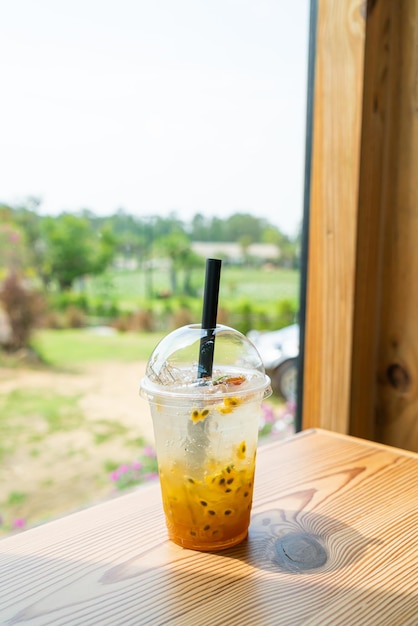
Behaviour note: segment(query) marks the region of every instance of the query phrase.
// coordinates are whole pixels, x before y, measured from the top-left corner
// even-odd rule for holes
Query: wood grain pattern
[[[353,435],[371,439],[376,439],[376,428],[375,419],[377,354],[383,263],[383,252],[382,243],[384,228],[384,192],[381,181],[388,174],[385,156],[386,127],[388,114],[388,78],[390,63],[388,36],[389,2],[376,2],[370,6],[366,26],[366,41],[365,48],[363,114],[359,184],[358,228],[356,254],[355,298],[354,305],[352,368],[349,433]]]
[[[139,625],[218,626],[247,624],[289,626],[303,625],[412,626],[418,617],[418,552],[416,536],[418,517],[418,455],[324,431],[306,431],[288,440],[259,449],[253,513],[248,542],[219,554],[201,553],[183,549],[167,541],[158,484],[142,487],[129,494],[1,541],[0,546],[0,623],[7,625]]]
[[[365,81],[359,203],[359,218],[355,304],[350,433],[373,438],[393,445],[418,451],[418,328],[417,321],[418,299],[418,248],[416,244],[418,236],[418,88],[418,0],[378,0],[371,5],[368,17],[365,57]]]
[[[388,177],[383,180],[387,215],[383,246],[383,269],[381,318],[379,326],[378,387],[376,412],[377,434],[379,440],[418,451],[418,326],[417,321],[418,299],[418,246],[418,114],[415,101],[418,70],[418,0],[403,0],[395,6],[391,5],[390,21],[391,29],[390,45],[392,49],[391,96],[390,125],[388,129]]]
[[[308,262],[303,406],[303,428],[321,427],[344,433],[349,432],[349,401],[351,373],[352,328],[358,183],[362,102],[364,39],[365,26],[363,1],[359,0],[319,0],[316,48],[312,169]]]

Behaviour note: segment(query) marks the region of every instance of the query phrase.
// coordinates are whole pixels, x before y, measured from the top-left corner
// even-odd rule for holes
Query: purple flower
[[[143,452],[144,456],[150,457],[152,458],[156,458],[156,453],[153,447],[149,445],[148,445],[144,447]]]
[[[116,469],[115,471],[111,472],[110,476],[109,476],[111,481],[116,482],[119,480],[119,473]]]
[[[262,416],[264,420],[265,423],[274,423],[275,421],[275,417],[273,409],[271,405],[267,404],[263,404],[262,407]]]
[[[131,463],[131,468],[136,471],[139,471],[143,469],[143,465],[140,461],[136,460]]]
[[[15,529],[20,529],[24,527],[26,523],[24,519],[22,518],[17,518],[13,521],[12,526]]]
[[[122,464],[124,465],[119,466],[118,471],[119,471],[119,475],[129,472],[130,467],[126,464]]]
[[[147,474],[144,477],[145,480],[150,481],[157,479],[159,476],[158,472],[151,472]]]

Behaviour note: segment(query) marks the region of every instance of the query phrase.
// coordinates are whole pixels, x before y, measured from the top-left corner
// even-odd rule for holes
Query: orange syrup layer
[[[254,468],[255,463],[247,461],[222,466],[217,469],[209,468],[203,479],[199,480],[187,474],[177,467],[166,470],[161,467],[160,478],[164,509],[170,538],[184,547],[200,549],[220,549],[241,541],[246,536],[250,518],[253,490]]]

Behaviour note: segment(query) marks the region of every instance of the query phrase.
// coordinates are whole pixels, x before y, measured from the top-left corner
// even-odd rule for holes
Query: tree
[[[115,242],[110,229],[105,227],[98,233],[92,232],[87,218],[65,213],[55,218],[49,217],[45,219],[43,224],[45,233],[46,251],[46,262],[49,279],[57,281],[61,289],[70,289],[75,279],[90,274],[98,274],[104,271],[114,257]]]
[[[277,246],[279,257],[279,262],[280,266],[288,268],[297,268],[299,256],[299,246],[297,240],[293,240],[287,235],[276,228],[272,227],[267,227],[263,233],[263,241],[266,243],[271,243]]]
[[[191,295],[191,276],[192,270],[203,265],[203,259],[192,251],[190,240],[184,232],[177,230],[161,238],[158,243],[163,253],[171,260],[170,273],[171,293],[178,293],[178,277],[179,271],[184,271],[184,277],[183,292],[187,295]]]
[[[146,224],[141,220],[134,216],[127,213],[120,207],[115,214],[107,218],[106,223],[111,230],[115,239],[117,255],[127,260],[133,259],[140,262],[146,256],[150,235]],[[96,218],[95,221],[102,229],[104,223]]]
[[[253,242],[252,237],[249,235],[243,235],[239,238],[238,242],[241,248],[242,254],[243,254],[243,258],[246,263],[248,263],[249,259],[249,249],[251,245]]]
[[[210,224],[208,218],[201,213],[196,213],[192,219],[190,232],[192,241],[210,241],[211,237],[210,228]]]

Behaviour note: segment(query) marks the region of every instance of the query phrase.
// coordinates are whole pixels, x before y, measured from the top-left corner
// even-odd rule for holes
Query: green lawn
[[[230,303],[247,297],[259,303],[274,303],[282,299],[287,298],[299,301],[299,271],[295,270],[276,268],[241,268],[224,266],[222,270],[220,292],[220,306],[226,306]],[[150,278],[150,272],[136,271],[113,271],[96,278],[92,277],[87,284],[88,294],[95,296],[114,298],[122,309],[132,309],[147,300],[147,288]],[[151,276],[153,292],[155,295],[170,291],[169,272],[154,269]],[[196,294],[201,294],[203,290],[204,273],[200,267],[192,273],[191,282]],[[183,275],[179,273],[179,290],[182,286]]]
[[[121,361],[130,362],[147,360],[157,343],[162,337],[162,333],[129,333],[125,334],[117,333],[109,335],[102,335],[89,329],[70,329],[68,330],[42,330],[37,332],[33,343],[46,362],[54,367],[63,368],[70,366],[75,366],[81,363],[100,361]]]
[[[222,271],[222,275],[220,291],[220,298],[247,297],[252,298],[258,302],[273,303],[285,297],[299,301],[299,272],[295,270],[281,269],[243,269],[226,267]]]

